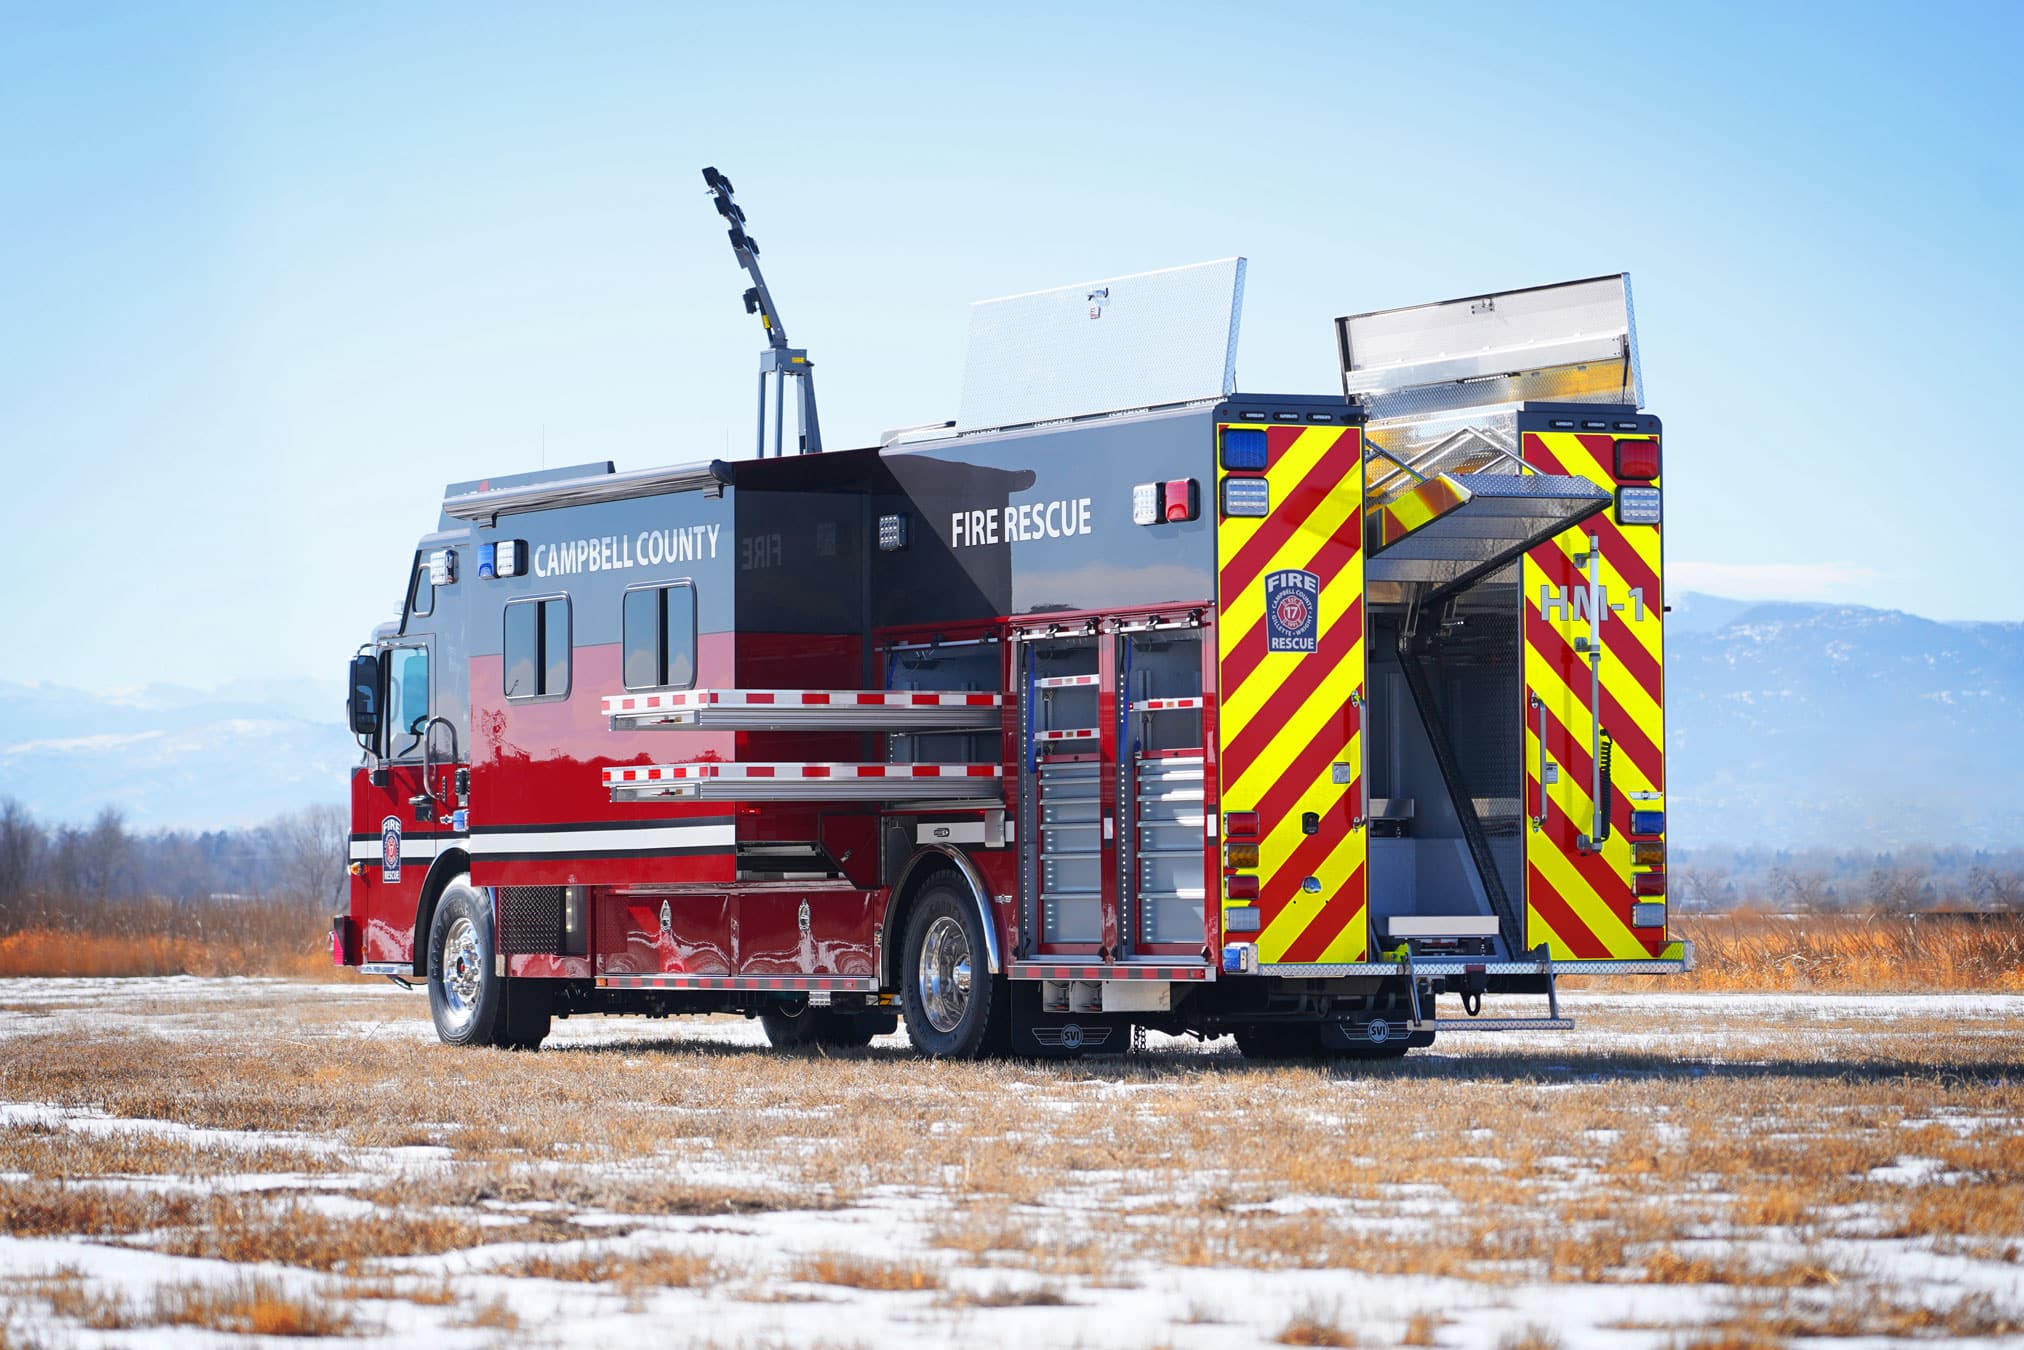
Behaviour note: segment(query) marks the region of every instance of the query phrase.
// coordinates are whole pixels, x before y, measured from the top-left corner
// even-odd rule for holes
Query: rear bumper
[[[1285,978],[1333,978],[1355,976],[1396,976],[1408,973],[1422,977],[1478,973],[1490,976],[1673,974],[1689,972],[1696,966],[1693,943],[1681,941],[1670,945],[1678,954],[1646,959],[1532,959],[1501,961],[1463,957],[1421,957],[1409,961],[1380,961],[1328,964],[1260,963],[1257,974]]]

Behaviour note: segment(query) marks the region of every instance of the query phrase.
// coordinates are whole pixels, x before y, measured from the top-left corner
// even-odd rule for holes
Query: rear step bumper
[[[1692,943],[1685,943],[1678,957],[1642,959],[1579,959],[1503,961],[1468,957],[1416,957],[1409,963],[1412,975],[1439,976],[1479,973],[1492,976],[1513,975],[1563,975],[1678,974],[1693,970],[1695,961]],[[1351,976],[1393,976],[1408,973],[1406,962],[1378,961],[1328,964],[1261,963],[1256,973],[1284,978],[1333,978]]]

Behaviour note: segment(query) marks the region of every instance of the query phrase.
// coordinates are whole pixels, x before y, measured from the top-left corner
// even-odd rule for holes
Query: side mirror
[[[364,654],[353,657],[350,664],[348,706],[350,728],[355,735],[366,738],[376,747],[381,714],[379,693],[380,681],[380,667],[376,656]]]

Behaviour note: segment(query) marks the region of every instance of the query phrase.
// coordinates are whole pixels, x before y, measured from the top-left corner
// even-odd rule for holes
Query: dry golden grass
[[[960,1289],[951,1290],[938,1300],[937,1306],[956,1308],[984,1308],[1056,1307],[1068,1306],[1070,1302],[1058,1285],[1051,1283],[1029,1286],[1001,1283],[988,1290],[976,1291]]]
[[[1310,1304],[1294,1314],[1274,1338],[1276,1343],[1304,1347],[1353,1347],[1359,1344],[1357,1333],[1341,1324],[1340,1308]]]
[[[1717,1344],[1779,1344],[1795,1338],[1847,1338],[1986,1339],[2011,1336],[2024,1332],[2024,1316],[1986,1292],[1945,1295],[1932,1303],[1908,1297],[1845,1297],[1823,1300],[1789,1293],[1740,1301],[1708,1327]]]
[[[716,1284],[727,1276],[721,1265],[708,1256],[678,1250],[617,1251],[597,1249],[570,1253],[535,1253],[500,1269],[498,1273],[523,1277],[612,1286],[627,1291],[643,1288],[686,1288]]]
[[[142,1243],[161,1251],[343,1271],[330,1296],[353,1305],[378,1297],[484,1316],[450,1281],[377,1265],[505,1242],[557,1242],[547,1250],[457,1259],[475,1271],[643,1291],[713,1290],[736,1278],[730,1299],[851,1301],[849,1293],[940,1291],[934,1300],[899,1300],[928,1317],[1018,1317],[993,1310],[1100,1301],[1104,1288],[1178,1278],[1204,1319],[1234,1313],[1196,1296],[1225,1270],[1338,1270],[1505,1285],[1651,1285],[1712,1290],[1733,1303],[1717,1321],[1663,1324],[1711,1345],[1775,1344],[1813,1326],[1877,1326],[1876,1335],[1949,1335],[1948,1326],[2004,1325],[2007,1304],[1937,1310],[1931,1331],[1910,1330],[1924,1301],[1891,1275],[1906,1243],[2015,1269],[2024,1234],[2024,1017],[1978,1016],[1710,1003],[1706,1016],[1670,1005],[1655,1049],[1649,1015],[1609,1002],[1572,1038],[1444,1038],[1437,1054],[1381,1066],[1255,1065],[1228,1054],[1167,1053],[1065,1064],[929,1064],[890,1050],[820,1061],[680,1039],[651,1023],[621,1043],[560,1042],[537,1056],[451,1050],[421,1037],[423,1001],[279,985],[189,994],[163,1033],[75,1016],[58,1036],[13,1037],[0,1045],[0,1099],[103,1112],[138,1123],[135,1131],[83,1134],[59,1123],[0,1130],[0,1143],[34,1179],[0,1182],[0,1232]],[[804,1221],[903,1194],[928,1228],[928,1248],[858,1251],[844,1227],[811,1257],[713,1258],[712,1238]],[[260,1143],[241,1172],[263,1173],[277,1194],[210,1194],[233,1151],[143,1133],[154,1120],[243,1131],[295,1130],[339,1148],[298,1159],[285,1141]],[[1441,1324],[1427,1311],[1406,1325],[1407,1343],[1437,1343]],[[373,1152],[416,1143],[448,1150],[438,1161]],[[230,1037],[195,1034],[189,1008],[204,1007]],[[185,1179],[161,1190],[123,1184],[146,1174]],[[349,1209],[309,1204],[311,1189],[333,1191]],[[1653,1290],[1650,1306],[1709,1307]],[[1838,1304],[1897,1308],[1863,1321]]]
[[[799,1281],[886,1292],[936,1290],[943,1286],[943,1275],[936,1268],[917,1261],[887,1261],[834,1251],[826,1251],[813,1254],[795,1263],[791,1269],[791,1278]]]
[[[254,1276],[224,1285],[194,1283],[161,1287],[145,1324],[200,1328],[241,1335],[294,1337],[329,1337],[363,1333],[354,1312],[341,1301],[293,1295],[273,1281]]]
[[[1433,1347],[1439,1344],[1438,1331],[1449,1320],[1438,1310],[1424,1309],[1410,1314],[1401,1341],[1403,1345],[1417,1347]]]
[[[582,1235],[554,1216],[482,1224],[454,1213],[438,1211],[404,1212],[378,1210],[360,1216],[336,1217],[297,1201],[223,1195],[210,1200],[192,1225],[150,1235],[146,1245],[171,1254],[246,1263],[271,1262],[322,1271],[367,1269],[368,1263],[382,1258],[433,1255],[491,1243],[566,1240]]]
[[[190,1179],[228,1175],[288,1173],[316,1174],[343,1170],[349,1166],[341,1154],[278,1144],[240,1147],[196,1142],[159,1133],[135,1130],[84,1133],[59,1126],[32,1124],[0,1125],[0,1155],[9,1161],[9,1169],[55,1179],[151,1176]]]
[[[293,900],[269,899],[187,906],[156,899],[98,902],[76,915],[59,917],[50,924],[0,933],[0,978],[39,977],[113,977],[191,975],[275,975],[314,979],[353,978],[330,964],[329,918]]]
[[[455,1325],[466,1327],[511,1332],[520,1330],[521,1319],[510,1303],[500,1296],[495,1296],[474,1306],[455,1321]]]
[[[197,1281],[160,1284],[146,1303],[138,1303],[121,1293],[86,1280],[75,1267],[66,1267],[48,1275],[15,1282],[16,1289],[46,1306],[52,1316],[97,1331],[121,1331],[157,1327],[196,1328],[242,1335],[289,1337],[326,1337],[362,1334],[365,1330],[354,1313],[340,1302],[315,1294],[305,1296],[293,1293],[273,1279],[251,1276],[221,1284]]]
[[[1735,991],[1803,990],[1876,992],[1996,990],[2024,993],[2024,914],[1913,916],[1735,914],[1674,916],[1674,935],[1695,942],[1697,970],[1666,982],[1663,988]]]

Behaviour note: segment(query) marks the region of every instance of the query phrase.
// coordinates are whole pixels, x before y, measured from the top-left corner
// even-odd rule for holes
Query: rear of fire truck
[[[1686,968],[1692,955],[1667,929],[1665,853],[1661,427],[1645,412],[1626,275],[1342,318],[1337,331],[1345,392],[1363,413],[1360,428],[1304,426],[1225,407],[1217,428],[1223,984],[1215,1025],[1229,1025],[1249,1053],[1394,1054],[1452,1028],[1564,1028],[1553,981],[1563,973],[1666,973]],[[1485,994],[1536,994],[1545,1004],[1479,1018]]]

